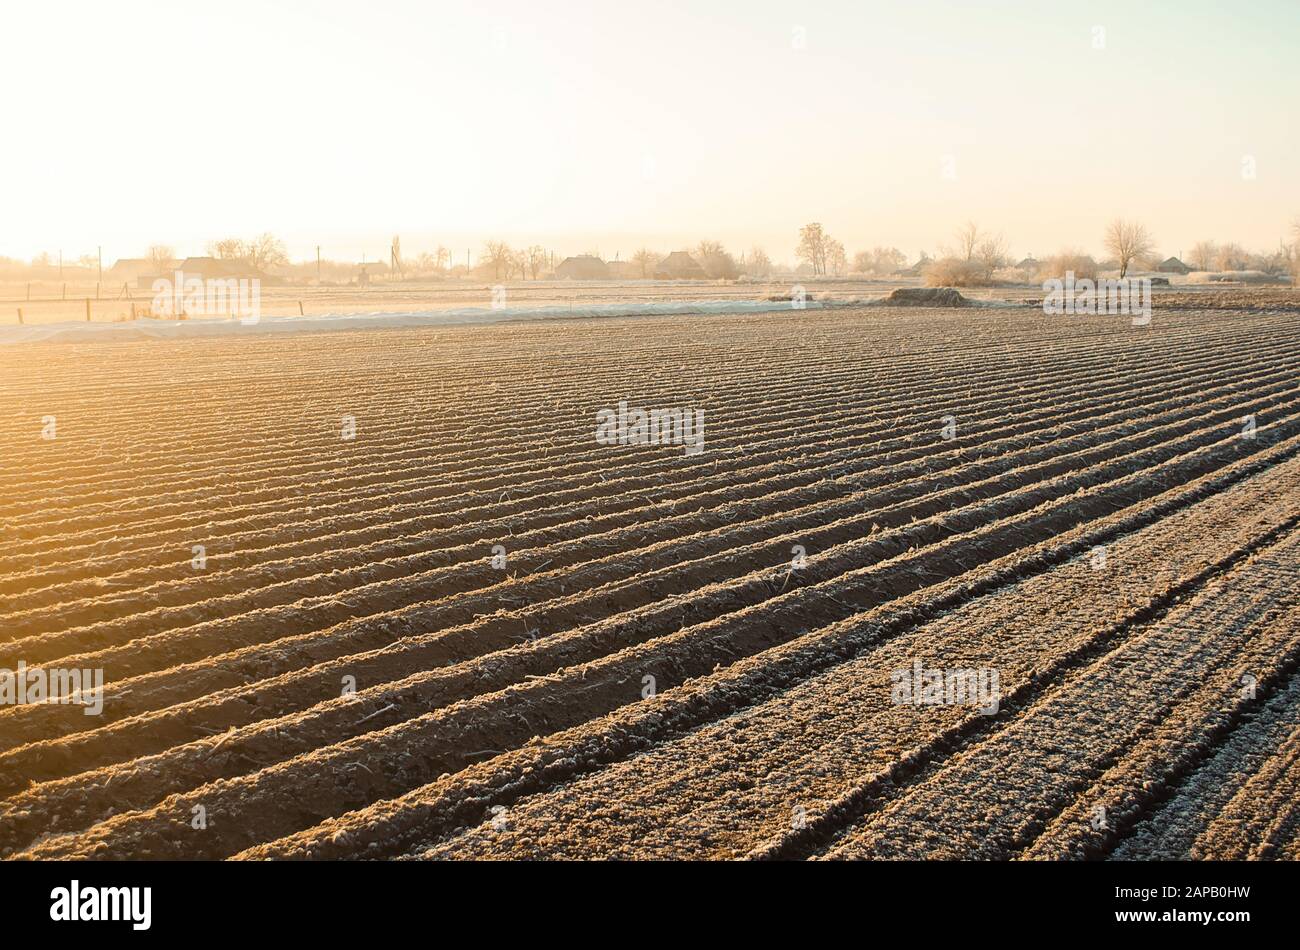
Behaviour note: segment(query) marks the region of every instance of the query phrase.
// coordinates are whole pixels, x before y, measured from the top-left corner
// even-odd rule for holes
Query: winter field
[[[789,295],[793,286],[803,286],[808,294],[843,299],[880,297],[899,287],[920,286],[920,278],[781,278],[766,280],[715,281],[623,280],[587,281],[561,280],[443,280],[378,282],[367,287],[263,284],[260,291],[262,315],[273,318],[338,316],[342,315],[480,313],[491,319],[498,310],[545,310],[577,316],[590,315],[593,308],[654,308],[698,303],[704,301],[751,305],[778,295]],[[93,282],[69,283],[66,290],[56,282],[26,284],[0,281],[0,343],[14,337],[20,326],[47,326],[65,322],[85,324],[88,304],[92,323],[123,323],[158,324],[145,316],[153,297],[150,287],[100,288]],[[998,296],[994,291],[982,289],[969,292],[972,297]]]
[[[789,297],[793,288],[802,288],[811,299],[838,302],[885,297],[895,289],[925,286],[922,277],[804,277],[789,275],[767,279],[719,280],[616,280],[594,281],[554,280],[442,280],[377,282],[369,287],[263,284],[260,290],[261,313],[271,319],[407,314],[462,315],[442,322],[493,322],[510,316],[502,311],[563,316],[602,315],[612,310],[661,312],[705,303],[730,304],[734,310],[751,310],[774,297]],[[29,329],[65,323],[126,323],[154,336],[168,332],[157,324],[169,322],[146,317],[154,296],[148,286],[111,287],[90,281],[20,283],[0,280],[0,343],[43,336]],[[1155,291],[1182,290],[1207,293],[1286,294],[1289,288],[1227,286],[1209,281],[1210,275],[1159,275],[1172,285]],[[961,289],[967,297],[980,300],[1023,300],[1043,297],[1041,282],[1031,280],[990,287]],[[230,317],[200,317],[197,322]]]
[[[0,705],[0,853],[9,858],[995,858],[1300,858],[1300,297],[1294,291],[1182,291],[1159,292],[1150,326],[1113,316],[1046,317],[1024,290],[1006,307],[940,309],[870,306],[631,316],[165,339],[66,337],[0,345],[0,670],[26,669],[26,687],[84,672],[80,695]],[[702,421],[685,439],[634,439],[639,408]]]

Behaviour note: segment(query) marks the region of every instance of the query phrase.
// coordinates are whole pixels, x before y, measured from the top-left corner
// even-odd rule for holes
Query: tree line
[[[766,278],[778,272],[812,276],[891,276],[907,268],[907,256],[896,247],[878,246],[857,252],[850,260],[843,243],[831,236],[820,222],[803,225],[795,251],[798,268],[775,264],[763,248],[755,246],[737,256],[717,240],[702,240],[688,251],[708,279]],[[370,263],[380,273],[392,266],[401,278],[477,277],[498,280],[535,280],[552,275],[561,257],[538,243],[517,249],[498,239],[484,243],[474,264],[455,265],[445,245],[403,261],[394,238],[391,260]],[[952,243],[943,245],[936,257],[922,251],[914,268],[932,284],[948,286],[980,286],[997,282],[996,272],[1014,267],[1005,238],[970,221],[955,230]],[[1149,229],[1139,221],[1114,219],[1106,228],[1101,241],[1111,260],[1099,262],[1079,249],[1065,248],[1042,261],[1031,261],[1032,272],[1018,277],[1062,276],[1067,269],[1078,276],[1096,277],[1100,270],[1117,268],[1122,279],[1132,269],[1155,270],[1163,258]],[[349,280],[355,276],[356,264],[330,261],[291,263],[284,243],[269,232],[247,239],[228,237],[207,244],[208,256],[243,264],[256,273]],[[1257,271],[1269,275],[1300,274],[1300,221],[1298,217],[1290,229],[1291,243],[1281,240],[1276,250],[1253,254],[1236,242],[1197,241],[1182,260],[1193,271],[1222,272]],[[653,279],[665,255],[641,246],[628,259],[633,277]],[[0,276],[19,278],[54,265],[50,254],[40,254],[29,265],[0,257]],[[174,248],[160,243],[149,246],[144,260],[153,273],[164,274],[176,264]],[[85,255],[67,263],[84,271],[98,263],[93,256]]]

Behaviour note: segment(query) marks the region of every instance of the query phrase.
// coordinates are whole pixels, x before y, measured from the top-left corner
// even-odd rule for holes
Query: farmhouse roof
[[[678,278],[685,278],[702,279],[707,277],[703,269],[688,252],[679,250],[672,252],[656,265],[656,273]]]
[[[599,258],[589,254],[566,257],[554,270],[557,277],[572,279],[601,279],[608,276],[608,268],[605,262]]]
[[[258,270],[242,261],[236,260],[220,259],[212,257],[189,257],[177,264],[177,269],[188,275],[206,279],[249,278],[262,276]]]
[[[109,274],[131,274],[148,273],[156,269],[153,263],[148,258],[120,258],[109,269]],[[167,264],[168,269],[174,268],[176,261],[172,261]]]

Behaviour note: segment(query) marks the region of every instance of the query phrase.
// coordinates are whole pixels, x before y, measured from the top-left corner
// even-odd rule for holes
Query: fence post
[[[91,301],[88,296],[85,300],[85,306],[86,318],[87,322],[91,322]]]
[[[18,318],[18,322],[21,326],[24,322],[22,308],[17,308]]]

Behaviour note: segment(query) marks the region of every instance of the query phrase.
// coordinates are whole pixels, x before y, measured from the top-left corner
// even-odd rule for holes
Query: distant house
[[[180,262],[175,269],[180,270],[186,278],[197,277],[204,280],[217,279],[260,279],[266,276],[243,261],[210,257],[189,257]]]
[[[1015,265],[1015,269],[1036,273],[1040,267],[1040,262],[1035,259],[1031,256],[1028,256]]]
[[[146,258],[124,258],[116,261],[109,270],[106,276],[113,282],[119,282],[126,283],[135,281],[144,276],[151,276],[154,268]]]
[[[1192,268],[1176,257],[1169,257],[1156,267],[1157,272],[1164,273],[1171,273],[1185,275],[1191,272]]]
[[[654,276],[658,279],[691,279],[702,280],[707,279],[707,275],[701,266],[685,251],[674,251],[656,265]]]
[[[125,265],[121,273],[134,272],[137,286],[148,289],[156,279],[174,280],[176,271],[181,272],[185,280],[203,280],[257,279],[266,282],[270,280],[266,275],[242,261],[222,259],[211,257],[189,257],[179,261],[173,261],[165,272],[159,274],[148,261],[141,259],[125,259],[118,262],[110,272],[116,277],[119,265]],[[139,267],[131,267],[138,261]]]
[[[609,277],[615,279],[638,279],[642,277],[641,265],[631,261],[620,261],[616,260],[606,263]]]
[[[916,262],[909,267],[900,270],[895,273],[900,276],[916,277],[923,276],[925,271],[933,262],[931,258],[923,252]]]
[[[591,255],[580,255],[569,257],[562,261],[555,269],[556,278],[580,280],[593,280],[608,279],[610,275],[608,265],[599,258]]]

